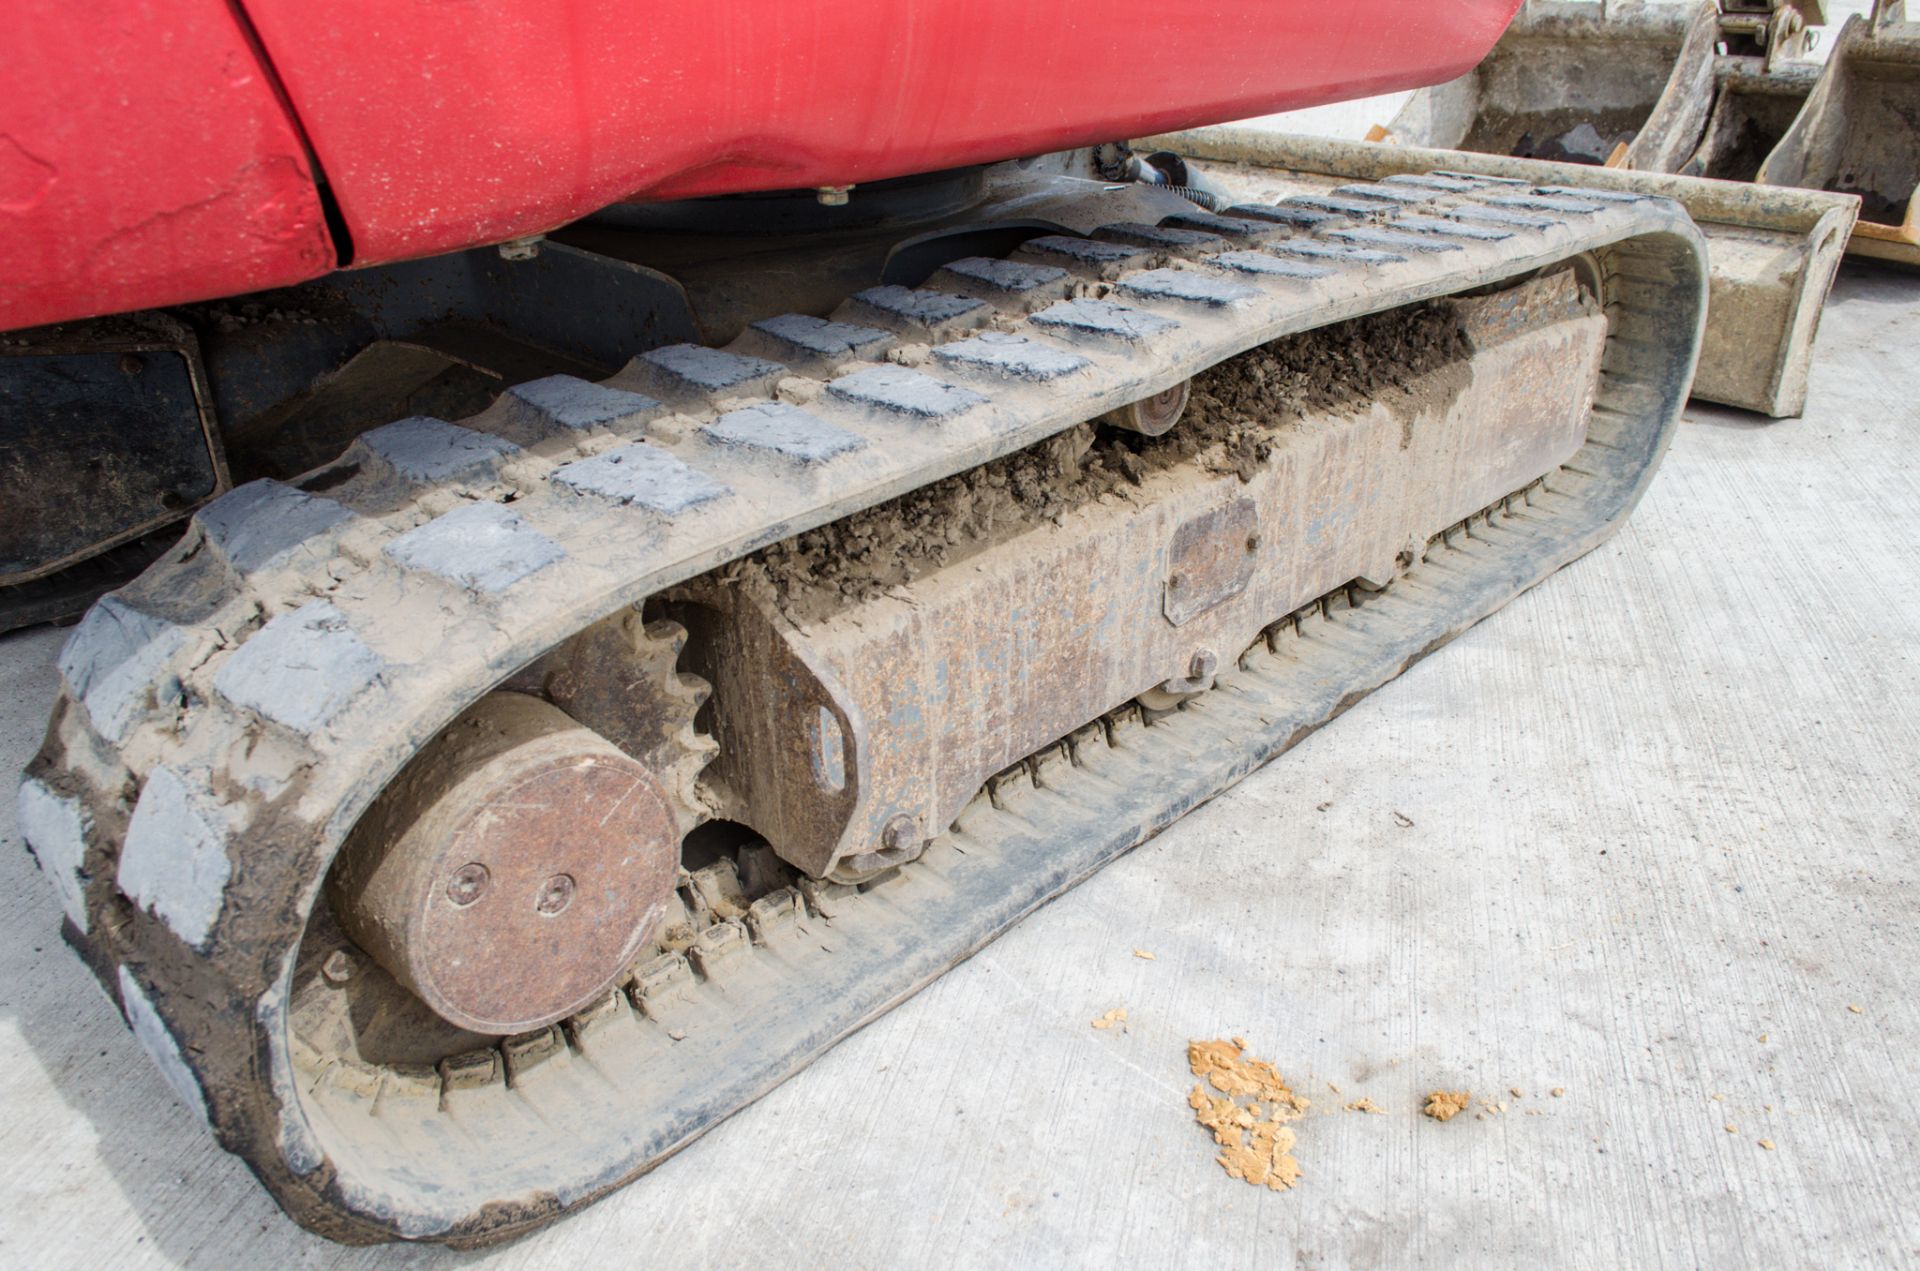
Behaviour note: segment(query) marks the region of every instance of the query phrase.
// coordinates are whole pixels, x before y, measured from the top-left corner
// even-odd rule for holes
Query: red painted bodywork
[[[229,10],[217,3],[158,0],[13,0],[0,41],[0,330],[228,295],[310,279],[336,262],[308,159],[271,78]]]
[[[343,215],[356,265],[423,256],[545,231],[614,202],[846,184],[1032,154],[1438,82],[1469,70],[1496,41],[1520,0],[1027,0],[654,0],[245,0],[244,7],[291,110],[283,111],[232,10],[160,0],[107,0],[92,6],[25,0],[31,13],[0,67],[13,78],[0,92],[0,328],[230,294],[317,276],[331,265],[296,119]]]

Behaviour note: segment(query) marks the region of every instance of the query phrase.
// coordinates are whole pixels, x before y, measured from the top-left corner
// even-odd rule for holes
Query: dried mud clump
[[[1422,1110],[1425,1115],[1437,1121],[1444,1122],[1466,1110],[1471,1100],[1471,1094],[1467,1091],[1458,1091],[1450,1092],[1441,1090],[1430,1093]]]
[[[1464,363],[1472,349],[1452,305],[1437,303],[1391,311],[1276,340],[1195,376],[1187,415],[1170,435],[1191,446],[1193,454],[1216,447],[1223,453],[1202,460],[1211,472],[1232,471],[1247,481],[1271,450],[1270,425],[1312,414],[1345,414],[1364,410],[1376,402],[1415,408],[1430,404],[1427,398],[1448,396],[1460,386],[1425,382],[1443,368]]]
[[[1188,1055],[1191,1072],[1203,1081],[1192,1088],[1187,1100],[1198,1122],[1210,1131],[1220,1151],[1217,1161],[1231,1177],[1278,1191],[1290,1189],[1301,1176],[1300,1165],[1292,1153],[1297,1137],[1290,1124],[1309,1108],[1309,1102],[1294,1092],[1271,1063],[1247,1056],[1243,1039],[1189,1042]],[[1208,1085],[1220,1094],[1209,1094]]]
[[[768,597],[795,622],[817,621],[861,601],[869,600],[1106,497],[1128,498],[1155,473],[1189,462],[1210,473],[1250,480],[1272,451],[1274,437],[1306,416],[1353,414],[1379,402],[1411,408],[1442,403],[1467,377],[1468,340],[1454,306],[1438,301],[1348,321],[1270,342],[1197,375],[1185,417],[1158,439],[1084,423],[1037,444],[764,549],[727,569],[734,584]]]

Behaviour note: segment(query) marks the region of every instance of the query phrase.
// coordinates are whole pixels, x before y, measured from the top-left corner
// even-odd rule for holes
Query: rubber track
[[[1031,243],[1011,262],[958,262],[911,296],[883,287],[850,299],[831,326],[800,317],[759,324],[727,353],[685,347],[646,354],[603,385],[559,377],[518,388],[463,425],[412,419],[365,434],[341,462],[291,486],[257,481],[201,509],[180,548],[89,613],[60,657],[64,691],[22,793],[22,828],[67,908],[68,931],[167,1078],[303,1223],[338,1239],[500,1237],[585,1201],[648,1167],[1116,853],[1142,840],[1517,591],[1597,542],[1637,499],[1677,418],[1698,346],[1705,283],[1700,239],[1682,211],[1666,201],[1454,177],[1410,177],[1174,225],[1103,230],[1107,252]],[[423,742],[491,686],[576,629],[756,548],[1022,447],[1283,334],[1515,277],[1585,252],[1603,264],[1612,324],[1591,443],[1562,477],[1593,490],[1557,523],[1524,515],[1487,526],[1527,542],[1448,581],[1449,563],[1434,561],[1339,623],[1368,635],[1299,681],[1245,671],[1153,731],[1152,781],[1128,774],[1088,796],[1051,793],[1047,767],[1102,779],[1085,745],[1039,761],[1038,804],[969,816],[914,869],[851,904],[895,911],[918,955],[891,964],[836,953],[824,979],[786,997],[810,1008],[770,1032],[733,1000],[731,1058],[695,1065],[676,1052],[672,1071],[702,1073],[701,1087],[635,1092],[660,1114],[619,1134],[596,1159],[563,1141],[552,1160],[537,1141],[499,1168],[473,1161],[462,1185],[428,1190],[329,1156],[296,1086],[286,1014],[295,951],[333,852],[368,803]],[[509,1042],[488,1081],[518,1099],[589,1052],[596,1022]],[[458,1083],[445,1072],[357,1091],[453,1107]],[[1010,863],[982,874],[974,847],[991,839]],[[921,879],[940,879],[938,907],[904,900]],[[1432,612],[1404,605],[1425,587],[1445,594]],[[644,1019],[610,1001],[611,1027]],[[825,919],[792,905],[793,930]],[[878,361],[892,347],[915,368]]]

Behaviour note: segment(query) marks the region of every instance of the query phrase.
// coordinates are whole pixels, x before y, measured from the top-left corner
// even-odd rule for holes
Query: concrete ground
[[[1807,416],[1780,422],[1696,406],[1647,498],[1621,535],[1426,661],[1265,770],[1053,905],[630,1189],[516,1244],[481,1254],[335,1247],[298,1231],[180,1107],[56,933],[55,901],[18,843],[11,798],[0,799],[0,1261],[21,1267],[582,1265],[1087,1266],[1869,1266],[1920,1260],[1920,830],[1920,480],[1920,275],[1848,268],[1825,317]],[[1275,1194],[1227,1178],[1187,1107],[1186,1041],[1238,1034],[1315,1102],[1299,1126],[1300,1185]],[[62,632],[0,637],[0,772],[16,771],[38,744]],[[1425,1093],[1470,1089],[1477,1109],[1442,1125],[1418,1114]],[[1129,1012],[1124,1030],[1089,1027],[1115,1006]]]

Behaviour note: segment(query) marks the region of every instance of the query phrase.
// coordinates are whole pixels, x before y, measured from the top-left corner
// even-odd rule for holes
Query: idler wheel
[[[510,692],[494,692],[472,707],[423,749],[360,821],[331,877],[332,903],[343,930],[373,959],[448,1022],[472,1032],[504,1036],[549,1025],[593,1002],[617,981],[651,939],[667,912],[679,865],[680,836],[666,794],[651,771],[546,701]]]

